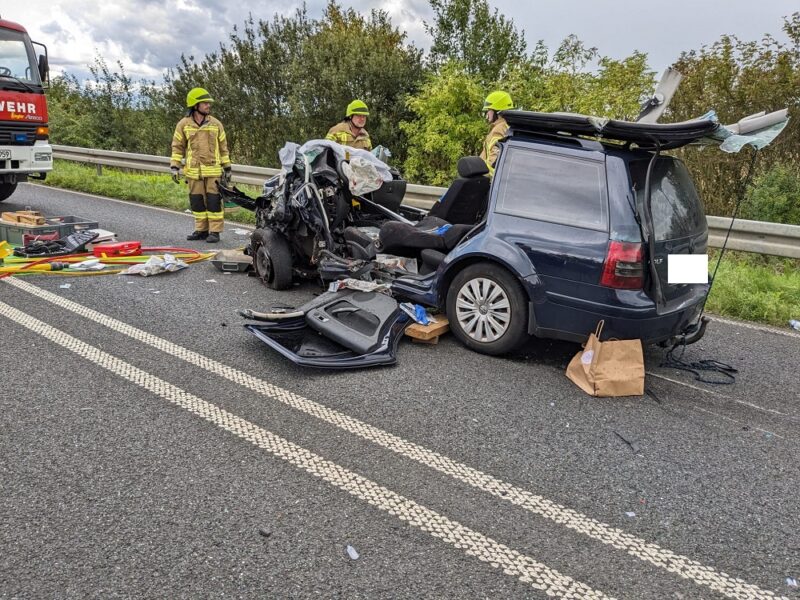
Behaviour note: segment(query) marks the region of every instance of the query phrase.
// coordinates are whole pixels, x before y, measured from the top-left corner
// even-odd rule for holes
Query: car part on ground
[[[327,293],[298,309],[287,309],[283,312],[266,313],[242,312],[243,317],[260,319],[262,324],[246,324],[245,328],[269,346],[296,364],[309,367],[337,369],[359,368],[396,363],[396,348],[405,328],[410,322],[407,315],[399,310],[397,302],[383,293],[343,290]]]

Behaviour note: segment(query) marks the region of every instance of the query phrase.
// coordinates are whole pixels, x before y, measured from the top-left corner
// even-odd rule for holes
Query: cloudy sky
[[[241,24],[250,12],[257,19],[268,19],[277,12],[290,15],[301,3],[292,0],[118,0],[114,3],[97,0],[24,0],[12,3],[4,1],[0,13],[2,18],[18,22],[27,28],[33,39],[48,45],[51,66],[55,72],[67,71],[81,76],[99,52],[112,65],[119,59],[134,78],[160,79],[164,70],[178,63],[181,52],[200,57],[226,40],[233,25]],[[511,19],[523,30],[530,47],[540,38],[553,50],[566,35],[574,33],[589,46],[596,46],[602,54],[617,58],[625,57],[635,49],[648,53],[651,68],[660,72],[684,51],[715,42],[721,34],[737,34],[741,39],[756,40],[768,32],[785,41],[781,30],[782,18],[800,9],[797,0],[670,0],[657,3],[638,0],[489,0],[490,4]],[[406,31],[410,40],[424,49],[428,44],[422,23],[432,17],[427,0],[340,0],[342,4],[365,12],[373,8],[382,8],[390,14],[395,25]],[[319,17],[325,4],[325,0],[307,0],[310,17]]]

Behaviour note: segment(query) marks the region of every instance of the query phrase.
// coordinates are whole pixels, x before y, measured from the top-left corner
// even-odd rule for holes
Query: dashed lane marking
[[[78,339],[0,301],[0,314],[77,355],[225,430],[316,477],[440,540],[550,596],[571,599],[600,599],[608,596],[486,536],[421,505],[248,421]]]
[[[464,483],[621,551],[733,599],[775,598],[775,594],[655,544],[648,542],[588,516],[508,483],[414,443],[243,372],[79,304],[15,278],[1,280],[42,299],[221,377],[262,395],[276,400]]]

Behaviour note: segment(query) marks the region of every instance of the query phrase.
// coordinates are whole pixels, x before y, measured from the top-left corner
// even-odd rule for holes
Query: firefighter
[[[372,150],[372,144],[369,134],[365,128],[366,122],[369,115],[368,107],[363,101],[356,99],[347,106],[345,119],[341,122],[331,127],[326,136],[325,139],[336,142],[343,145],[366,150]]]
[[[179,183],[179,171],[181,160],[185,158],[184,175],[189,185],[189,198],[190,208],[195,219],[194,232],[187,236],[187,240],[197,240],[204,239],[209,243],[215,243],[219,241],[224,222],[224,208],[217,184],[220,179],[225,183],[229,182],[231,167],[226,136],[222,123],[210,114],[213,99],[204,88],[193,88],[188,92],[186,100],[187,112],[185,117],[177,123],[172,142],[171,167],[173,180]]]
[[[499,115],[499,111],[508,110],[514,107],[511,97],[507,92],[501,91],[494,91],[487,96],[484,103],[483,110],[486,119],[491,126],[489,132],[485,138],[480,156],[486,163],[489,169],[489,176],[494,176],[495,164],[500,152],[499,142],[505,137],[509,127],[505,119]]]

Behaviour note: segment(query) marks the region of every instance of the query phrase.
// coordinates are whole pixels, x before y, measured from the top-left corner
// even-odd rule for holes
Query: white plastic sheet
[[[153,255],[144,263],[136,264],[130,267],[121,273],[123,275],[140,275],[145,277],[167,272],[174,272],[182,269],[188,267],[188,264],[170,254],[166,253],[163,256]]]

